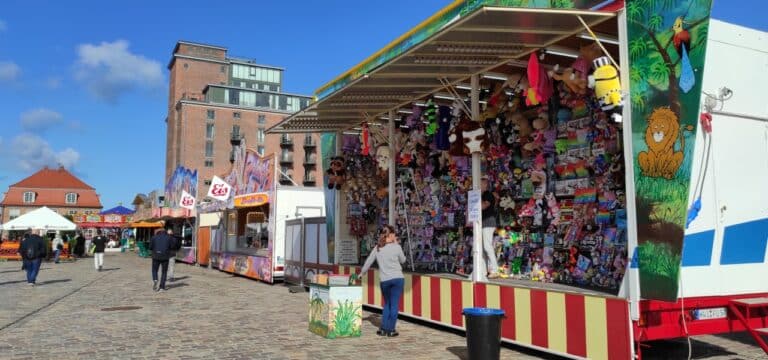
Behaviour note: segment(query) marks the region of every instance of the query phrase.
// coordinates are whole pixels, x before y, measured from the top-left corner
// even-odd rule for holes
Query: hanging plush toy
[[[437,150],[450,150],[449,132],[451,123],[453,119],[451,108],[447,106],[440,106],[438,110],[438,130],[434,140]]]
[[[331,159],[330,166],[326,173],[328,176],[328,188],[333,189],[340,190],[346,179],[346,175],[345,162],[344,158],[340,156],[336,156]]]
[[[425,132],[427,136],[431,136],[435,134],[438,128],[437,119],[437,106],[434,102],[434,100],[430,98],[426,103],[426,107],[424,111],[424,123],[427,124]]]
[[[587,82],[584,78],[578,77],[572,68],[564,68],[561,73],[559,70],[559,65],[555,65],[552,71],[549,72],[549,76],[556,80],[561,81],[574,93],[581,95],[586,94]]]
[[[540,104],[540,97],[537,93],[537,89],[539,88],[539,71],[540,69],[538,59],[535,53],[531,53],[528,64],[527,71],[527,75],[528,87],[525,94],[526,102],[526,106],[534,106]]]
[[[620,110],[623,104],[621,90],[621,86],[617,70],[610,62],[608,57],[603,56],[594,60],[595,71],[589,78],[589,87],[594,88],[596,97],[603,111],[613,112],[612,117],[614,121],[621,122]]]
[[[361,154],[364,156],[368,156],[370,152],[370,144],[368,122],[363,122],[361,128],[362,126],[362,145]]]

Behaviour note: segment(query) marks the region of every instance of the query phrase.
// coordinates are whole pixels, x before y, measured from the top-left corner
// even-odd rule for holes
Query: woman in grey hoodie
[[[384,225],[378,244],[373,250],[367,259],[361,271],[361,276],[366,273],[375,260],[378,264],[380,275],[380,286],[384,301],[381,327],[377,332],[378,335],[392,337],[400,335],[395,329],[398,313],[398,305],[403,292],[404,284],[404,277],[401,264],[405,262],[406,258],[396,236],[394,228],[390,225]]]

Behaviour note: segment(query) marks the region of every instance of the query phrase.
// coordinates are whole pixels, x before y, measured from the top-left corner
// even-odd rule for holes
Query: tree
[[[629,45],[630,57],[634,60],[646,58],[653,62],[646,68],[648,72],[645,77],[633,74],[632,79],[637,82],[651,80],[655,83],[657,88],[662,88],[667,84],[669,96],[669,107],[680,118],[680,90],[678,80],[680,70],[678,65],[681,60],[673,44],[674,33],[670,27],[663,28],[663,18],[660,14],[671,10],[678,4],[678,0],[639,0],[627,3],[627,13],[629,21],[641,29],[647,34],[650,41],[640,38],[633,39]],[[710,16],[706,16],[687,23],[687,29],[690,33],[698,26],[706,22]],[[703,39],[690,44],[689,53],[702,46],[706,37],[706,32],[700,33],[698,37]],[[707,0],[690,0],[694,3],[703,3]],[[650,5],[645,9],[643,5]],[[655,52],[660,56],[653,56]]]

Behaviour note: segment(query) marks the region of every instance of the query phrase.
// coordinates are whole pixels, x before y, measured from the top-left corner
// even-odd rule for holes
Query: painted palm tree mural
[[[638,248],[634,263],[639,267],[641,296],[648,299],[673,300],[677,299],[679,272],[687,210],[688,194],[706,48],[707,34],[712,0],[628,0],[626,4],[630,63],[630,84],[638,230]]]

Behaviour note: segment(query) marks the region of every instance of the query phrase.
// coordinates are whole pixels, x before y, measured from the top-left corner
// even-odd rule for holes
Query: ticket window
[[[237,248],[238,252],[260,255],[267,255],[268,251],[269,233],[268,220],[264,212],[260,211],[249,211],[244,214],[242,233],[238,235]]]

